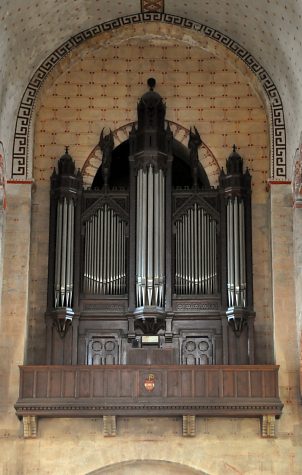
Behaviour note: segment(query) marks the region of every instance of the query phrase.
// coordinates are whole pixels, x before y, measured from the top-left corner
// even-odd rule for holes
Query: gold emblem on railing
[[[152,392],[154,390],[155,384],[155,378],[154,374],[149,374],[147,378],[145,379],[144,384],[145,389],[149,392]]]

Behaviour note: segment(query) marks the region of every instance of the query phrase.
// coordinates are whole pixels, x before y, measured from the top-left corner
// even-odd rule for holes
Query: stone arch
[[[199,149],[199,159],[208,177],[211,186],[218,186],[218,181],[220,170],[219,165],[214,155],[206,144],[202,143]],[[93,148],[93,149],[87,158],[82,168],[82,173],[85,187],[91,186],[95,174],[101,163],[101,152],[98,145]],[[166,121],[168,122],[173,133],[174,138],[183,144],[187,145],[189,134],[189,130],[182,126],[172,121]],[[113,131],[114,141],[115,148],[124,141],[128,139],[132,127],[134,123],[132,122]]]
[[[178,463],[168,461],[156,460],[131,460],[129,461],[125,461],[103,467],[87,474],[88,475],[138,475],[142,473],[145,475],[150,475],[156,473],[160,475],[210,475],[203,471],[194,469],[194,468]]]
[[[147,22],[159,22],[171,25],[175,25],[198,33],[219,43],[233,53],[252,71],[262,88],[266,97],[267,106],[269,110],[271,145],[271,179],[282,181],[286,179],[286,140],[284,114],[281,97],[274,83],[267,72],[248,51],[232,39],[215,29],[195,21],[166,13],[137,13],[137,14],[121,17],[95,26],[79,33],[68,40],[48,56],[33,75],[22,97],[17,116],[13,143],[12,180],[26,180],[31,179],[32,168],[31,163],[32,133],[31,126],[35,103],[40,89],[45,80],[59,62],[73,50],[86,41],[102,33],[110,32],[123,26]]]

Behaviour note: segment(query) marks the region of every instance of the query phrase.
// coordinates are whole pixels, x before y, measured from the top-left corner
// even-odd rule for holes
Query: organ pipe
[[[246,278],[245,245],[244,203],[243,200],[236,196],[233,198],[229,198],[227,204],[227,269],[228,267],[227,275],[228,279],[227,283],[228,297],[228,307],[246,307]]]
[[[137,179],[137,206],[136,211],[137,215],[136,234],[137,238],[136,245],[136,291],[137,307],[151,306],[164,307],[165,265],[165,216],[164,212],[165,200],[165,178],[162,170],[155,170],[152,165],[149,165],[146,170],[142,169],[138,170]]]
[[[74,264],[74,216],[75,204],[73,200],[66,197],[61,200],[58,200],[57,205],[56,235],[55,256],[55,268],[54,291],[54,304],[55,308],[67,307],[71,308],[73,296],[73,284],[74,278],[73,274]]]
[[[217,236],[217,227],[216,220],[211,217],[205,210],[196,203],[192,207],[185,212],[175,223],[175,290],[176,294],[194,295],[201,294],[213,294],[217,292],[217,246],[216,242]]]
[[[154,195],[153,191],[154,185],[154,181],[157,181],[159,175],[154,176],[151,164],[148,168],[148,215],[147,238],[147,287],[148,305],[151,307],[154,288],[153,287],[153,258],[157,256],[153,256],[153,249],[154,227],[154,212],[158,213],[154,208]]]
[[[103,204],[85,223],[85,233],[84,270],[83,289],[85,293],[108,295],[120,295],[126,293],[126,267],[125,252],[126,230],[124,221],[107,204]]]

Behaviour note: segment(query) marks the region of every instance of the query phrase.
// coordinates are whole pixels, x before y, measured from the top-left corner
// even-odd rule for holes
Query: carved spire
[[[166,107],[161,96],[156,92],[154,90],[156,83],[155,78],[149,78],[147,82],[149,89],[141,98],[138,104],[138,130],[141,130],[143,128],[151,130],[162,129],[164,128],[164,123],[165,117]]]
[[[60,175],[64,175],[73,176],[75,173],[75,165],[74,161],[69,153],[69,146],[65,146],[65,152],[61,157],[59,160],[58,165],[58,170]]]
[[[190,126],[190,133],[189,138],[188,147],[190,151],[190,158],[192,170],[193,184],[196,188],[197,184],[198,178],[198,168],[199,164],[198,153],[198,149],[202,143],[202,141],[199,133],[196,128],[197,127],[194,127],[194,131]]]
[[[60,158],[58,162],[58,174],[55,168],[51,176],[51,188],[57,192],[61,196],[67,196],[71,193],[72,195],[75,190],[79,190],[82,188],[83,180],[81,172],[78,168],[77,170],[73,159],[69,153],[69,147],[65,145],[65,152]]]
[[[229,156],[227,160],[226,166],[227,170],[227,174],[230,175],[242,174],[243,172],[243,161],[242,157],[238,154],[236,145],[234,143],[232,152]]]
[[[112,153],[114,146],[114,140],[112,131],[110,130],[109,134],[105,135],[104,132],[104,128],[103,128],[100,136],[99,143],[100,148],[102,152],[102,164],[101,169],[104,181],[105,186],[107,186],[110,172],[110,169],[112,157]]]
[[[147,81],[147,83],[149,87],[150,91],[153,91],[156,84],[156,80],[153,78],[149,78]]]

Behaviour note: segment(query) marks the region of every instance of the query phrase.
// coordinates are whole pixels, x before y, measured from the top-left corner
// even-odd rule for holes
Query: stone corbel
[[[195,437],[196,433],[196,416],[194,415],[184,415],[183,418],[183,436],[186,437]]]
[[[23,416],[23,435],[25,439],[32,438],[36,438],[37,436],[37,417],[35,416]]]
[[[262,438],[274,438],[276,437],[275,432],[275,416],[269,415],[265,415],[261,417],[261,434]]]
[[[107,415],[109,416],[103,416],[103,431],[104,437],[115,437],[116,435],[116,416],[111,416]]]

